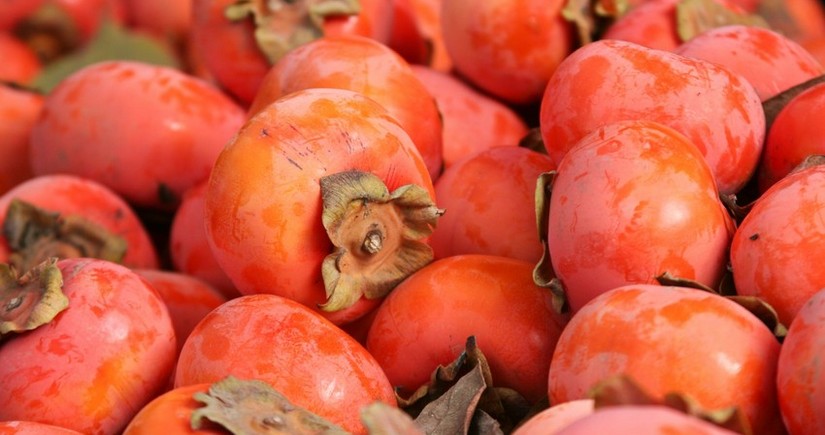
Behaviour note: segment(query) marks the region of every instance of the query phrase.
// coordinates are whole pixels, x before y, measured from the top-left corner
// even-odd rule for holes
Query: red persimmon
[[[716,287],[724,274],[728,257],[728,247],[734,231],[733,223],[719,198],[713,176],[698,150],[685,136],[662,124],[648,121],[623,121],[602,126],[581,139],[562,159],[552,186],[547,227],[548,247],[553,270],[564,286],[570,307],[574,312],[602,292],[624,284],[655,283],[656,277],[665,273]]]
[[[74,430],[52,425],[30,421],[4,421],[0,423],[0,434],[5,435],[81,435],[81,433]]]
[[[660,122],[684,134],[701,152],[714,174],[720,191],[724,193],[734,193],[741,189],[756,169],[765,133],[765,117],[759,97],[751,84],[742,76],[713,63],[618,40],[601,40],[586,45],[564,59],[547,85],[540,111],[540,125],[542,137],[549,154],[558,163],[563,155],[583,136],[601,126],[622,120],[646,120]]]
[[[482,2],[475,0],[442,0],[441,5],[441,26],[444,43],[456,71],[472,83],[489,93],[510,103],[523,104],[536,102],[540,99],[548,80],[560,62],[572,49],[572,25],[562,16],[563,0],[489,0]]]
[[[207,182],[205,181],[185,191],[180,204],[174,214],[169,231],[169,252],[174,269],[186,274],[199,278],[217,289],[228,299],[240,295],[227,275],[219,266],[212,252],[207,239],[205,227],[204,208]]]
[[[20,214],[15,222],[15,230],[29,228],[27,237],[12,242],[8,228],[0,238],[0,262],[8,262],[15,251],[24,264],[35,264],[50,256],[97,256],[98,248],[104,247],[104,252],[110,252],[106,247],[111,246],[108,239],[114,236],[121,240],[111,243],[118,248],[119,258],[106,258],[134,268],[159,268],[159,260],[150,236],[142,222],[123,198],[105,186],[93,180],[64,174],[57,174],[34,177],[21,183],[0,197],[0,224],[6,227],[10,205],[16,200],[28,203],[48,214],[57,214],[57,220],[70,221],[72,225],[63,225],[56,235],[54,227],[44,227],[42,215]],[[31,238],[31,233],[40,231],[44,235],[55,236],[38,240]],[[93,233],[89,225],[98,227]],[[79,243],[82,239],[89,243]]]
[[[792,98],[777,115],[772,124],[767,136],[757,175],[758,189],[763,193],[789,173],[809,156],[825,154],[825,132],[810,120],[825,114],[825,83],[820,83],[813,86]]]
[[[192,397],[197,393],[206,393],[211,383],[203,383],[184,386],[170,390],[156,397],[139,411],[132,419],[122,435],[154,435],[162,433],[166,435],[188,435],[192,434],[211,435],[218,435],[227,433],[221,428],[203,428],[196,430],[191,428],[191,416],[192,412],[203,405]]]
[[[35,77],[39,74],[42,69],[42,65],[35,52],[24,43],[9,33],[0,31],[0,56],[3,60],[0,64],[0,82],[7,82],[16,83],[22,85],[28,85],[32,83]]]
[[[422,65],[412,65],[413,72],[436,100],[443,125],[442,153],[444,170],[458,161],[486,149],[496,146],[515,146],[528,134],[528,128],[524,120],[510,107],[485,95],[469,85],[458,77]]]
[[[574,422],[594,412],[594,403],[593,399],[579,399],[555,404],[531,417],[517,428],[512,435],[535,435],[554,434]]]
[[[752,84],[763,101],[791,87],[823,74],[825,68],[803,47],[791,39],[773,30],[754,26],[738,25],[731,25],[710,30],[696,36],[678,47],[675,52],[680,55],[702,59],[719,64],[743,76]]]
[[[393,291],[378,308],[367,337],[367,348],[385,371],[389,379],[402,395],[408,395],[427,382],[436,367],[451,363],[464,350],[467,338],[473,336],[488,362],[496,386],[514,389],[531,402],[536,402],[545,395],[547,371],[556,342],[567,319],[553,309],[551,292],[532,283],[532,264],[521,260],[485,255],[459,255],[438,260],[412,274]]]
[[[822,193],[825,188],[825,166],[820,165],[788,175],[770,188],[757,200],[736,231],[730,249],[730,260],[737,294],[761,297],[774,308],[783,324],[789,325],[800,309],[812,295],[825,286],[825,270],[819,264],[825,253],[825,198]]]
[[[130,61],[106,61],[83,68],[62,81],[46,98],[43,115],[35,125],[31,140],[31,161],[35,174],[69,173],[92,179],[111,188],[131,203],[147,207],[170,209],[176,207],[183,191],[207,178],[216,158],[226,142],[239,128],[245,116],[242,109],[218,89],[206,82],[171,68]]]
[[[317,1],[300,0],[256,1],[238,2],[234,0],[193,0],[193,46],[203,61],[205,67],[220,84],[243,103],[248,104],[254,99],[261,81],[271,66],[287,51],[320,36],[357,35],[373,38],[383,43],[389,41],[392,25],[393,8],[391,0]],[[306,11],[310,8],[323,13],[311,18]],[[308,28],[301,29],[301,24],[316,23]]]
[[[587,435],[600,433],[664,434],[668,433],[714,435],[733,435],[737,433],[700,419],[663,406],[618,406],[601,410],[574,422],[554,433],[560,435]]]
[[[174,367],[176,339],[169,314],[162,299],[149,284],[128,268],[104,260],[81,258],[59,260],[53,266],[62,277],[62,291],[68,299],[68,307],[49,322],[30,331],[5,338],[0,351],[0,420],[30,420],[69,428],[88,434],[108,434],[120,432],[138,411],[166,386]],[[18,296],[30,301],[40,293],[29,288]],[[28,302],[17,306],[22,310],[30,306]],[[16,300],[10,296],[3,305]],[[60,283],[49,280],[47,285],[56,285]],[[4,319],[10,314],[7,308]]]
[[[222,151],[210,176],[206,194],[205,213],[207,239],[217,262],[242,294],[271,293],[290,298],[316,309],[325,303],[325,312],[339,324],[354,320],[376,305],[378,300],[357,299],[358,292],[328,290],[321,272],[325,259],[333,253],[334,245],[324,225],[321,179],[356,170],[374,176],[392,192],[404,186],[417,185],[422,199],[435,197],[430,176],[417,149],[399,123],[378,102],[351,90],[314,88],[292,93],[277,100],[252,117]],[[352,283],[351,279],[379,279],[393,282],[383,264],[396,271],[409,273],[406,263],[408,257],[400,252],[423,254],[427,249],[407,239],[414,233],[401,228],[406,219],[395,214],[403,208],[373,207],[371,201],[356,200],[370,209],[357,224],[336,226],[336,233],[345,234],[347,249],[354,257],[344,260],[351,273],[348,278],[336,282]],[[368,254],[358,243],[367,241],[372,223],[379,231],[382,243],[375,255]],[[367,198],[359,175],[345,192],[355,192],[356,198]],[[356,302],[349,300],[343,305],[327,305],[332,295],[336,301],[345,294],[355,296]],[[350,209],[357,215],[362,208],[352,203]],[[329,193],[326,198],[339,198],[338,194]]]
[[[0,182],[0,195],[23,181],[32,177],[33,173],[29,161],[30,134],[35,123],[41,112],[43,105],[43,99],[42,95],[29,91],[12,87],[4,84],[0,84],[0,139]]]
[[[296,48],[284,55],[266,75],[248,112],[253,115],[282,96],[299,90],[311,88],[336,88],[359,92],[381,104],[401,125],[415,144],[424,160],[433,181],[439,176],[442,168],[442,123],[436,101],[411,69],[409,64],[394,51],[373,39],[352,35],[320,38]]]
[[[177,339],[179,352],[185,340],[200,320],[228,299],[208,284],[199,279],[182,273],[153,269],[132,269],[139,275],[148,281],[163,300],[169,312]]]
[[[239,297],[231,300],[206,315],[186,340],[178,361],[175,383],[176,387],[195,384],[216,382],[230,375],[243,379],[258,379],[269,384],[296,405],[311,411],[350,431],[363,433],[364,429],[359,419],[359,410],[364,406],[377,400],[395,405],[394,391],[381,368],[363,346],[334,325],[313,311],[294,301],[274,295],[260,294]]]
[[[462,254],[483,254],[514,258],[534,263],[538,262],[542,254],[542,246],[536,231],[535,204],[534,194],[537,177],[556,168],[548,155],[515,146],[501,146],[487,149],[457,162],[445,171],[435,184],[436,202],[447,211],[439,220],[439,224],[429,240],[437,259]]]
[[[783,418],[789,433],[819,433],[825,430],[825,418],[821,411],[825,406],[825,381],[823,374],[825,370],[825,291],[820,290],[806,301],[791,324],[783,343],[779,358],[777,382],[778,386],[779,402]]]
[[[653,285],[629,285],[610,290],[594,299],[573,315],[559,338],[549,369],[548,393],[551,404],[586,398],[587,391],[599,382],[618,374],[629,376],[654,397],[660,398],[669,393],[681,393],[704,409],[739,408],[757,434],[783,433],[777,398],[776,374],[780,345],[770,330],[753,314],[732,300],[703,290]]]

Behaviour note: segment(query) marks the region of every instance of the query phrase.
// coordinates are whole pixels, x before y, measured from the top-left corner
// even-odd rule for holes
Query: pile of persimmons
[[[823,434],[825,425],[825,126],[825,3],[809,0],[8,0],[0,2],[0,434],[519,434]]]

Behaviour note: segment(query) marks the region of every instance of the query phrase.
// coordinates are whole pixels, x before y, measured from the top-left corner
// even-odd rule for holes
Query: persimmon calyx
[[[683,42],[691,39],[699,34],[714,28],[730,25],[744,25],[769,28],[768,23],[759,15],[738,12],[713,0],[681,0],[676,6],[677,34]]]
[[[0,336],[13,332],[29,331],[48,323],[59,313],[67,308],[69,304],[68,298],[62,292],[63,281],[61,272],[57,266],[57,258],[52,258],[29,270],[24,275],[18,276],[17,270],[8,264],[0,264]]]
[[[12,251],[9,261],[18,270],[25,271],[51,257],[64,258],[86,257],[102,259],[118,263],[122,261],[127,249],[127,241],[79,215],[63,215],[43,209],[16,198],[10,202],[4,222],[3,233]]]
[[[235,435],[248,434],[313,434],[344,435],[349,433],[340,427],[309,411],[292,404],[285,396],[263,381],[257,380],[243,380],[230,376],[210,385],[207,393],[197,392],[192,399],[205,405],[193,411],[190,418],[190,426],[194,431],[202,428],[204,419],[217,424]]]
[[[360,0],[239,0],[225,8],[225,16],[232,21],[239,21],[252,17],[255,27],[254,36],[259,49],[271,64],[275,64],[284,54],[294,48],[321,37],[324,33],[323,26],[326,17],[356,15],[361,12]]]
[[[694,399],[687,395],[677,392],[666,393],[662,398],[655,397],[629,376],[624,374],[619,374],[604,379],[593,386],[588,392],[588,396],[594,400],[594,409],[601,409],[613,406],[664,406],[740,434],[747,435],[752,434],[752,429],[744,413],[736,406],[710,410],[704,408]]]
[[[409,275],[432,261],[433,252],[429,245],[420,240],[430,235],[444,211],[435,206],[427,190],[419,186],[411,184],[400,187],[391,193],[381,180],[375,175],[359,171],[347,171],[323,177],[320,181],[323,206],[322,222],[335,249],[323,260],[322,271],[327,301],[319,307],[330,312],[350,307],[363,296],[369,299],[381,298],[387,294],[401,281]]]

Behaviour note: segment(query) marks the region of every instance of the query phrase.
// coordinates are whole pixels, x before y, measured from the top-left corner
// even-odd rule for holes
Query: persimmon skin
[[[599,40],[580,48],[561,63],[546,87],[540,111],[540,125],[542,137],[549,154],[557,162],[584,135],[603,125],[622,120],[649,120],[668,125],[688,137],[700,151],[714,173],[719,189],[722,193],[735,193],[744,186],[756,169],[765,133],[765,118],[760,99],[753,87],[745,78],[713,63],[618,40]]]
[[[754,26],[732,25],[713,29],[698,35],[678,47],[674,52],[680,55],[702,59],[722,65],[743,76],[752,84],[763,101],[791,87],[823,74],[825,69],[810,53],[792,39],[772,30]]]
[[[474,0],[450,0],[441,2],[441,26],[444,43],[455,70],[473,84],[502,100],[515,104],[529,104],[540,100],[548,80],[560,62],[572,48],[572,26],[562,16],[561,12],[564,2],[559,0],[489,0],[482,2]]]
[[[230,279],[220,267],[215,259],[206,236],[204,211],[207,180],[186,191],[182,197],[180,206],[176,209],[169,230],[169,251],[170,259],[175,270],[198,278],[217,288],[226,298],[237,297],[239,293]]]
[[[0,136],[3,142],[0,148],[0,195],[34,175],[29,162],[29,151],[31,131],[41,112],[43,105],[43,96],[33,92],[15,89],[6,85],[0,85]]]
[[[534,194],[537,177],[556,168],[549,156],[528,149],[514,146],[500,146],[481,151],[456,163],[446,170],[435,184],[436,204],[449,211],[439,219],[439,223],[429,240],[437,259],[462,254],[483,254],[514,258],[534,263],[538,262],[542,254],[542,246],[536,232],[535,203]]]
[[[383,368],[389,379],[405,396],[427,383],[437,366],[450,364],[464,350],[467,338],[474,335],[478,347],[486,357],[496,386],[512,388],[534,403],[546,394],[545,383],[549,362],[557,339],[567,319],[553,310],[550,292],[532,283],[532,264],[525,261],[486,255],[457,255],[435,261],[414,273],[396,287],[378,308],[367,336],[367,348]]]
[[[812,295],[825,286],[825,270],[819,265],[825,252],[825,212],[822,192],[825,187],[825,166],[816,166],[787,176],[768,189],[755,203],[736,231],[731,244],[730,259],[737,294],[760,297],[776,309],[780,321],[787,326],[791,323],[801,308]]]
[[[757,183],[759,191],[763,194],[773,185],[786,176],[808,156],[825,154],[825,147],[823,143],[825,136],[822,129],[817,126],[811,119],[825,114],[825,84],[819,83],[792,98],[775,118],[766,139],[762,158],[757,173]]]
[[[42,69],[42,65],[35,52],[24,43],[16,38],[11,34],[0,31],[0,53],[2,53],[3,61],[0,65],[0,82],[10,82],[29,86]]]
[[[422,65],[412,65],[413,72],[436,100],[443,122],[443,137],[442,146],[443,164],[445,170],[455,163],[476,153],[495,146],[516,146],[528,132],[528,128],[524,120],[510,107],[476,90],[457,77]]]
[[[825,380],[823,380],[823,363],[825,356],[825,291],[818,291],[806,301],[791,324],[782,346],[779,358],[777,380],[780,408],[789,433],[819,433],[825,430],[825,419],[821,411],[825,405]]]
[[[719,198],[713,176],[698,150],[681,134],[663,124],[647,121],[622,121],[603,126],[582,138],[562,159],[550,194],[547,230],[549,252],[554,272],[564,286],[571,310],[575,312],[596,296],[614,287],[627,284],[656,284],[656,277],[665,273],[678,277],[697,281],[715,289],[727,268],[728,249],[734,230],[733,222]]]
[[[153,435],[162,433],[166,435],[188,435],[192,434],[215,435],[225,434],[224,429],[210,428],[207,423],[201,429],[195,430],[191,428],[191,412],[205,405],[193,399],[194,394],[207,392],[211,383],[203,383],[184,386],[170,390],[156,397],[139,411],[124,430],[123,435]]]
[[[755,316],[733,301],[702,290],[642,284],[624,286],[613,289],[592,300],[574,315],[559,338],[550,366],[548,381],[548,393],[551,404],[585,398],[588,390],[597,383],[617,373],[626,374],[654,397],[664,397],[666,393],[681,392],[694,400],[704,409],[719,409],[738,405],[757,435],[781,433],[782,425],[776,395],[776,370],[780,344],[767,327]]]
[[[601,39],[615,39],[635,43],[650,48],[671,51],[675,50],[682,42],[677,32],[676,15],[676,5],[682,0],[646,0],[632,7],[608,26]]]
[[[227,298],[210,285],[195,277],[172,271],[152,269],[132,269],[136,273],[148,281],[163,300],[170,315],[177,340],[179,352],[188,336],[200,320],[211,311],[227,301]]]
[[[0,435],[81,435],[81,432],[57,426],[31,421],[4,421],[0,423]]]
[[[171,68],[130,61],[109,61],[97,63],[77,71],[63,81],[46,97],[43,115],[34,126],[31,139],[31,163],[35,175],[67,173],[93,179],[108,186],[134,205],[170,210],[177,206],[180,197],[186,189],[207,178],[215,159],[228,139],[237,131],[245,117],[244,110],[216,87],[204,81]]]
[[[594,412],[594,403],[593,399],[579,399],[552,405],[546,409],[532,416],[526,421],[516,428],[512,435],[537,435],[554,434],[579,419],[586,417]]]
[[[7,0],[0,4],[0,31],[11,31],[21,21],[36,11],[46,0]]]
[[[33,177],[19,184],[0,197],[0,228],[4,223],[9,204],[14,197],[23,200],[43,209],[66,215],[79,215],[124,239],[127,244],[127,249],[121,263],[128,267],[155,269],[159,267],[159,259],[151,238],[145,226],[127,202],[119,195],[104,185],[93,180],[66,174],[56,174]],[[7,262],[11,251],[5,236],[0,235],[0,261]]]
[[[81,258],[60,260],[57,264],[63,275],[63,291],[69,299],[69,307],[49,323],[25,334],[6,340],[0,350],[0,358],[5,362],[0,368],[0,420],[32,420],[68,428],[89,434],[107,434],[120,432],[139,409],[166,387],[174,368],[176,339],[169,314],[162,300],[151,286],[128,268],[103,260]]]
[[[226,8],[233,4],[236,0],[193,0],[193,20],[192,24],[193,46],[202,60],[205,67],[217,81],[244,105],[248,105],[254,100],[261,82],[271,66],[257,44],[254,37],[255,28],[251,19],[235,22],[228,20],[225,15]],[[383,43],[389,40],[391,32],[393,10],[391,0],[360,0],[361,12],[356,16],[331,18],[324,21],[323,31],[325,35],[359,35],[373,38]]]
[[[401,126],[381,105],[356,91],[314,88],[295,92],[283,97],[252,117],[226,146],[214,166],[206,192],[205,215],[207,238],[217,261],[242,294],[269,293],[287,297],[314,309],[327,300],[321,274],[321,262],[334,249],[322,224],[319,179],[324,176],[352,169],[373,173],[383,180],[390,192],[406,184],[417,184],[435,196],[430,176],[417,149]],[[354,320],[380,302],[363,298],[354,307],[324,315],[339,324]]]
[[[401,125],[413,141],[424,159],[432,179],[436,180],[442,170],[442,125],[436,101],[410,68],[409,64],[394,51],[373,39],[357,36],[323,37],[291,50],[267,73],[249,110],[250,115],[254,115],[264,107],[282,96],[299,90],[311,88],[337,88],[359,92],[381,104]]]
[[[603,409],[574,422],[555,433],[559,435],[585,435],[610,432],[617,433],[652,434],[670,434],[733,435],[737,433],[700,419],[663,406],[617,406]]]
[[[238,297],[227,302],[208,314],[196,327],[185,343],[179,358],[175,380],[176,387],[194,384],[217,382],[229,375],[242,379],[258,379],[268,383],[288,398],[294,404],[309,410],[350,431],[365,433],[358,412],[362,406],[377,400],[394,405],[395,398],[392,386],[378,364],[363,346],[327,320],[297,302],[276,295],[261,294]]]

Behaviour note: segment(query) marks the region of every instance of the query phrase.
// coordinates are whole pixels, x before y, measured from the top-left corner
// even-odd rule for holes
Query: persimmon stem
[[[362,246],[364,251],[370,254],[375,254],[381,251],[383,244],[383,236],[380,231],[376,230],[372,230],[367,233]]]

